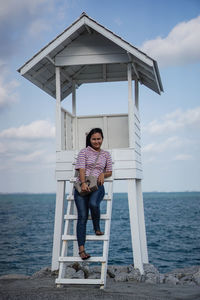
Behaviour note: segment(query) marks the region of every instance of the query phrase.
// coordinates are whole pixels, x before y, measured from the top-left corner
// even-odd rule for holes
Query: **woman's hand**
[[[88,185],[86,184],[88,183],[83,183],[81,186],[81,190],[84,192],[89,191],[90,193],[90,189]]]
[[[98,178],[97,181],[99,185],[103,185],[104,183],[104,173],[101,173]]]

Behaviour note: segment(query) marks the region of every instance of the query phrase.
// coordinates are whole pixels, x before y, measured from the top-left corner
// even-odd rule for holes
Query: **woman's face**
[[[102,137],[100,133],[95,133],[91,136],[90,140],[92,148],[96,150],[97,151],[99,151],[101,147],[103,141]]]

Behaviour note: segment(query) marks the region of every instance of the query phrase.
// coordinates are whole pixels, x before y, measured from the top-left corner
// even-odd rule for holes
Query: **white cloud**
[[[18,81],[16,80],[12,80],[7,82],[8,69],[6,65],[4,65],[0,60],[0,112],[3,108],[7,107],[11,104],[17,102],[18,98],[18,93],[17,95],[16,89],[19,85]]]
[[[183,65],[196,62],[200,62],[200,15],[196,18],[192,19],[189,21],[180,23],[173,28],[166,38],[158,37],[156,39],[145,42],[141,47],[142,52],[143,51],[158,61],[160,66],[166,66]]]
[[[0,154],[3,153],[5,153],[7,148],[6,147],[3,143],[0,142]]]
[[[36,37],[36,36],[40,35],[41,32],[46,31],[50,31],[50,25],[49,27],[48,23],[41,19],[36,19],[38,20],[34,20],[30,25],[29,30],[29,34]]]
[[[48,10],[52,2],[51,0],[33,0],[35,1],[29,0],[19,0],[21,1],[15,0],[8,0],[4,1],[1,1],[1,5],[0,16],[1,20],[21,15],[25,14],[24,13],[32,15],[36,14],[40,11],[39,10],[46,8]]]
[[[174,160],[181,161],[188,161],[193,160],[193,156],[188,154],[179,154],[175,156]]]
[[[39,151],[35,151],[31,153],[24,155],[19,155],[14,158],[14,161],[21,162],[32,162],[36,161],[37,162],[41,160],[42,160],[43,155],[45,151],[43,150]]]
[[[157,153],[161,153],[166,151],[166,150],[179,148],[182,144],[183,143],[181,139],[179,137],[175,136],[174,137],[170,137],[165,140],[162,142],[155,142],[148,144],[142,148],[142,152],[145,153],[153,153],[153,154]]]
[[[50,138],[54,138],[55,136],[55,126],[50,123],[49,121],[45,120],[37,120],[27,125],[23,125],[17,128],[12,128],[6,129],[0,132],[0,137],[3,138],[7,138],[26,139],[37,139]]]
[[[200,128],[200,107],[195,107],[197,108],[186,110],[188,111],[183,111],[179,109],[171,113],[164,116],[161,121],[155,120],[151,122],[146,126],[143,127],[143,131],[147,133],[156,135],[163,134],[180,130],[188,128],[192,129],[193,128]]]
[[[5,1],[1,1],[0,8],[0,33],[1,39],[0,56],[7,60],[11,55],[16,55],[17,51],[22,51],[23,47],[23,43],[27,47],[27,35],[35,29],[35,32],[40,33],[47,29],[47,24],[51,24],[51,27],[56,20],[56,2],[55,0],[7,0]],[[37,38],[39,36],[35,35]],[[54,17],[55,19],[53,23]],[[41,26],[41,28],[38,27]]]

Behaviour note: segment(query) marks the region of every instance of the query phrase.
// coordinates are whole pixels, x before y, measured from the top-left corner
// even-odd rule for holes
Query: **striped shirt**
[[[98,178],[98,177],[101,173],[106,172],[112,171],[112,161],[111,156],[109,152],[104,150],[100,150],[100,154],[97,150],[96,152],[92,147],[88,146],[88,147],[81,150],[78,155],[75,168],[77,170],[81,168],[81,169],[85,169],[85,175],[87,176],[92,175]],[[99,155],[95,168],[92,170],[93,167],[98,154],[99,154]],[[80,179],[78,176],[78,180]]]

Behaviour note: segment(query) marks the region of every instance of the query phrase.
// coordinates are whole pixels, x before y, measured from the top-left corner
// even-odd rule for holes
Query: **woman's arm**
[[[99,185],[103,185],[104,183],[104,179],[108,177],[112,176],[112,171],[107,171],[109,172],[101,173],[98,178],[98,183]]]
[[[81,187],[82,191],[90,191],[89,186],[86,184],[85,179],[85,169],[81,168],[79,170],[79,174],[81,183]]]

